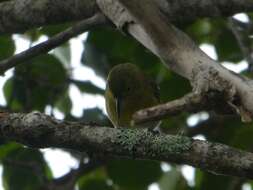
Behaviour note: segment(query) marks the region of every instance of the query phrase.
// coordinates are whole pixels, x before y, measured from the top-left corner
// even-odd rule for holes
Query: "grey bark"
[[[98,11],[95,0],[19,0],[13,0],[0,3],[0,34],[7,33],[14,33],[23,32],[29,29],[50,24],[57,24],[85,19],[94,15]],[[218,1],[214,0],[193,0],[189,1],[181,0],[176,1],[172,0],[153,0],[159,5],[159,9],[173,22],[189,22],[197,18],[206,17],[212,17],[229,16],[241,12],[248,12],[253,10],[253,2],[250,0],[222,0]]]
[[[60,121],[38,112],[34,112],[27,114],[12,114],[0,113],[0,138],[10,141],[15,141],[31,147],[41,148],[52,147],[65,148],[92,153],[98,153],[108,158],[115,157],[126,157],[134,159],[148,159],[152,160],[165,161],[182,164],[188,164],[217,174],[237,176],[253,179],[253,153],[248,152],[233,148],[226,145],[204,141],[196,140],[187,137],[168,135],[158,135],[143,129],[112,128],[106,127],[85,125],[87,124]]]
[[[126,1],[120,0],[97,0],[99,7],[110,20],[120,29],[124,28],[141,43],[159,57],[165,64],[168,67],[177,73],[188,79],[192,84],[194,93],[198,94],[207,95],[211,92],[218,92],[219,95],[222,95],[225,101],[233,109],[241,115],[243,121],[252,121],[253,113],[253,86],[249,79],[241,77],[225,68],[214,60],[209,57],[184,33],[168,22],[163,13],[161,13],[156,3],[152,1],[141,0],[137,1],[131,0]]]

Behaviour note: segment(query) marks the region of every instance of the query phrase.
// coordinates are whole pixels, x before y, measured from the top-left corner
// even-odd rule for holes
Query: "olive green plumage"
[[[106,100],[106,109],[109,117],[111,121],[115,127],[131,127],[132,115],[137,111],[144,108],[153,106],[159,103],[159,94],[158,89],[154,81],[153,81],[141,71],[138,67],[133,64],[126,63],[124,64],[119,64],[112,68],[112,69],[109,73],[106,86],[105,98]],[[139,127],[155,127],[156,123],[149,123]]]

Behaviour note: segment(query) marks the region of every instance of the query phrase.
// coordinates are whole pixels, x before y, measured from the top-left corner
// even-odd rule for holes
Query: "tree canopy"
[[[36,0],[0,0],[0,71],[2,75],[9,69],[13,69],[13,75],[4,83],[2,91],[7,105],[1,105],[0,120],[0,162],[3,168],[2,180],[6,190],[52,189],[107,190],[148,190],[153,183],[161,190],[174,189],[182,190],[195,189],[241,189],[246,184],[252,189],[253,169],[252,144],[253,128],[252,124],[253,108],[252,103],[253,41],[253,2],[249,0],[222,0],[218,2],[210,0],[190,1],[151,0],[155,8],[144,5],[148,1],[140,0],[137,4],[133,1],[113,0],[78,0],[74,1]],[[140,122],[150,119],[155,120],[162,119],[162,131],[167,134],[155,135],[146,130],[114,129],[103,110],[96,108],[83,108],[82,116],[78,117],[72,113],[73,103],[69,91],[72,84],[82,93],[103,96],[105,91],[91,80],[78,80],[74,78],[71,62],[71,51],[75,51],[75,47],[71,48],[69,40],[87,31],[87,37],[83,42],[83,49],[81,57],[81,64],[93,70],[95,74],[105,80],[111,68],[117,64],[129,62],[135,64],[154,79],[160,87],[161,105],[152,110],[138,112],[133,118]],[[72,155],[80,162],[80,166],[60,178],[54,178],[51,169],[39,148],[60,148]],[[16,47],[13,35],[18,33],[19,38],[29,40],[30,48],[19,54],[15,54]],[[204,45],[213,47],[217,56],[217,60],[210,59],[207,55],[201,53],[199,47]],[[229,64],[237,66],[243,63],[247,64],[247,68],[239,70],[237,75],[220,66]],[[194,166],[193,182],[186,179],[182,171],[186,164]],[[56,120],[52,111],[51,115],[44,114],[47,107],[59,110],[64,116],[63,120]],[[34,46],[41,36],[45,36],[49,39]],[[207,141],[191,140],[198,135],[203,136]],[[247,20],[242,20],[233,16],[238,13]],[[197,122],[188,122],[193,118]]]

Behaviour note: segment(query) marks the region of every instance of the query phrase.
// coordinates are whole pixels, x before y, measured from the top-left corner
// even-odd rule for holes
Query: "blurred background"
[[[78,121],[90,123],[95,123],[106,126],[112,126],[106,116],[104,101],[105,80],[110,69],[118,63],[130,62],[136,64],[159,84],[162,103],[178,98],[191,91],[191,87],[188,81],[165,68],[159,59],[133,39],[111,28],[99,28],[83,34],[73,39],[45,55],[34,58],[19,66],[6,72],[4,76],[0,76],[0,109],[12,112],[27,112],[38,110],[61,120]],[[198,189],[235,190],[239,189],[252,190],[253,184],[250,180],[231,177],[219,176],[184,165],[176,165],[172,163],[115,159],[93,165],[92,169],[83,170],[74,181],[76,190],[185,190]],[[53,148],[37,150],[28,148],[16,143],[0,140],[1,144],[0,149],[1,172],[0,189],[13,190],[29,190],[39,189],[66,176],[79,167],[80,160],[86,164],[93,162],[86,154],[72,151]],[[210,56],[231,70],[251,78],[253,74],[251,58],[253,35],[253,14],[239,14],[230,19],[201,19],[186,23],[176,24],[179,28],[185,32]],[[251,138],[253,134],[252,124],[243,124],[237,116],[221,115],[204,111],[194,114],[185,113],[163,120],[162,128],[170,134],[177,134],[183,131],[185,135],[195,138],[223,143],[248,151],[252,151],[253,145]],[[49,26],[28,31],[22,34],[0,36],[0,60],[7,58],[45,40],[73,24],[69,23],[55,26]]]

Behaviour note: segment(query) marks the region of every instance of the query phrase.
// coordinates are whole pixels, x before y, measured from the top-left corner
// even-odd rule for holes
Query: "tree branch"
[[[96,27],[105,23],[106,23],[106,20],[104,16],[98,13],[92,17],[86,20],[84,20],[77,24],[69,28],[64,31],[57,34],[48,40],[32,47],[26,50],[7,59],[0,61],[0,74],[2,74],[9,69],[18,65],[25,62],[25,61],[42,54],[47,52],[66,42],[71,38],[88,30],[89,29]]]
[[[107,157],[127,157],[135,159],[147,159],[172,162],[180,164],[187,164],[218,174],[237,176],[253,179],[253,154],[227,146],[222,144],[196,140],[187,137],[167,135],[157,135],[144,129],[111,128],[91,126],[80,123],[67,122],[59,121],[53,118],[38,112],[34,112],[27,114],[20,114],[16,113],[12,114],[4,113],[0,113],[0,137],[10,141],[15,141],[31,147],[41,148],[50,147],[68,148],[91,153],[100,153]]]
[[[161,58],[165,65],[177,73],[186,78],[189,79],[193,87],[193,92],[197,94],[210,94],[210,92],[218,92],[223,100],[233,109],[240,114],[243,121],[251,121],[253,117],[253,86],[249,79],[241,77],[235,73],[231,72],[209,57],[184,33],[169,23],[163,13],[159,10],[157,5],[152,1],[141,0],[137,1],[131,0],[126,1],[122,0],[97,0],[99,6],[104,13],[118,28],[126,30],[146,47],[159,57]]]
[[[190,93],[179,99],[165,103],[165,104],[158,105],[153,107],[144,109],[136,112],[133,116],[134,123],[138,124],[141,123],[163,119],[172,115],[174,115],[184,112],[182,111],[193,112],[199,111],[204,108],[204,98],[197,94],[194,94]]]
[[[188,112],[193,113],[205,110],[217,110],[221,113],[230,114],[236,114],[230,108],[228,105],[224,104],[224,101],[215,98],[219,98],[219,94],[213,93],[206,95],[197,94],[193,93],[188,93],[190,94],[187,94],[181,98],[162,104],[158,105],[138,111],[133,115],[133,119],[134,123],[143,123],[147,122],[160,120],[170,116],[176,115],[183,112]]]
[[[54,24],[85,19],[90,17],[96,13],[97,9],[95,1],[91,0],[64,0],[66,1],[58,0],[14,0],[0,3],[0,33],[12,33],[23,32],[26,30],[36,27],[52,24]]]
[[[22,32],[29,29],[50,24],[57,24],[72,21],[82,20],[90,17],[98,11],[95,0],[63,0],[65,1],[57,0],[13,0],[0,3],[0,34],[7,33],[13,33]],[[243,12],[249,12],[253,10],[253,2],[250,0],[222,0],[218,1],[212,0],[193,0],[189,1],[181,0],[176,1],[170,0],[153,0],[159,5],[159,9],[173,22],[188,22],[201,17],[211,17],[230,16],[236,13]]]

